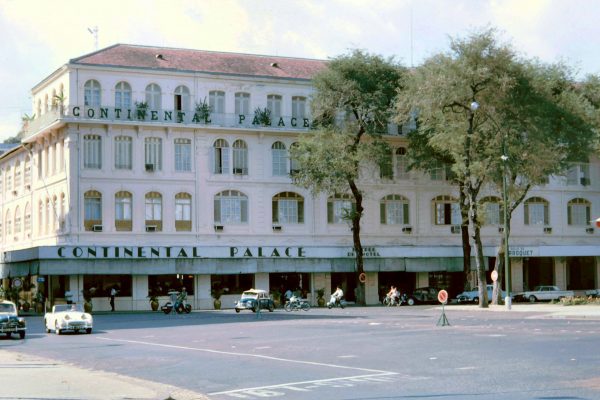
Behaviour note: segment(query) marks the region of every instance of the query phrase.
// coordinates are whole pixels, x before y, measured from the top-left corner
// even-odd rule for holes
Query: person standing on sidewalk
[[[115,287],[114,286],[111,288],[110,295],[110,300],[111,312],[114,312],[115,310],[115,297],[117,293],[117,291]]]

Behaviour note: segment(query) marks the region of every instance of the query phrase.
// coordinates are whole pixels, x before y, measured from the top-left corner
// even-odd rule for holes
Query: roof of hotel
[[[289,79],[297,79],[310,80],[313,75],[326,67],[327,61],[323,60],[285,57],[209,51],[121,44],[111,46],[69,61],[73,64],[129,68],[139,68],[157,70],[169,70],[250,76]]]

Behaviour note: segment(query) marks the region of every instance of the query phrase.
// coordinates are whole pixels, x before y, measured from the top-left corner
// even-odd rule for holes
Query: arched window
[[[186,111],[190,110],[190,92],[188,88],[184,85],[180,85],[175,89],[174,94],[174,107],[175,111]]]
[[[493,196],[484,197],[481,201],[484,206],[484,213],[483,217],[484,225],[493,225],[500,226],[503,222],[503,208],[501,204],[501,199],[497,197]]]
[[[568,204],[567,214],[568,218],[568,225],[575,226],[586,226],[590,225],[591,217],[591,204],[588,200],[581,198],[576,198],[569,201]]]
[[[390,194],[381,199],[380,204],[380,220],[381,224],[394,225],[405,224],[409,224],[409,203],[408,199],[400,195],[394,194]]]
[[[290,174],[292,175],[300,171],[300,163],[298,160],[291,157],[290,158]],[[291,144],[290,149],[290,150],[297,147],[299,144],[296,142],[295,142]]]
[[[14,184],[15,190],[20,190],[22,183],[22,172],[21,165],[20,161],[17,160],[15,164],[14,177]]]
[[[545,226],[549,225],[549,211],[548,202],[544,199],[540,197],[531,197],[524,202],[524,225],[543,225]]]
[[[84,227],[86,231],[90,231],[94,230],[94,225],[102,225],[102,196],[100,192],[94,190],[90,190],[84,193]]]
[[[248,223],[248,199],[246,195],[236,190],[226,190],[215,195],[214,200],[214,219],[215,223],[224,224],[233,224]]]
[[[21,210],[19,206],[18,205],[15,209],[14,220],[14,229],[15,237],[18,237],[19,235],[22,231],[22,219]]]
[[[115,194],[115,227],[116,231],[132,231],[132,193],[125,191],[120,191]]]
[[[12,222],[13,216],[10,211],[10,209],[9,208],[6,212],[5,217],[5,222],[6,230],[7,240],[10,240],[10,235],[12,235]]]
[[[248,175],[248,149],[246,143],[242,140],[236,140],[233,144],[233,173],[237,175]]]
[[[298,194],[293,192],[280,192],[272,198],[272,222],[280,224],[295,224],[304,223],[304,198]]]
[[[391,153],[385,153],[379,161],[380,178],[385,179],[393,179],[393,157]]]
[[[162,195],[157,192],[150,192],[145,195],[145,217],[146,231],[162,231]]]
[[[438,196],[433,199],[433,213],[435,217],[434,221],[436,225],[460,225],[462,221],[460,210],[460,205],[457,199],[450,196]]]
[[[99,107],[101,104],[101,87],[98,81],[92,79],[87,81],[84,86],[84,105],[87,107]]]
[[[213,147],[213,174],[225,174],[229,173],[229,146],[226,140],[222,139],[219,139],[214,142]]]
[[[349,194],[336,194],[328,198],[327,205],[327,213],[328,223],[333,224],[340,224],[348,221],[350,217],[350,214],[356,211],[356,205],[353,197]]]
[[[273,176],[285,176],[288,174],[287,165],[287,160],[288,156],[285,144],[279,141],[273,143],[271,148],[272,158],[272,170]]]
[[[117,83],[115,87],[115,108],[126,109],[130,109],[131,107],[132,92],[131,87],[127,82],[122,81]]]
[[[405,180],[409,179],[408,162],[407,155],[407,151],[405,147],[400,147],[395,150],[396,175],[396,179]]]
[[[84,163],[84,168],[89,169],[102,169],[102,143],[101,136],[97,135],[84,135],[83,151]]]
[[[145,90],[145,98],[147,103],[150,110],[161,110],[162,106],[162,94],[160,86],[156,84],[152,83],[147,86]]]
[[[24,183],[26,191],[31,189],[31,161],[29,156],[28,154],[25,158],[24,165]]]
[[[236,116],[242,115],[247,116],[250,114],[250,94],[248,93],[239,92],[235,94],[235,112]]]
[[[184,192],[176,194],[175,199],[175,223],[176,231],[191,231],[192,221],[191,212],[192,214],[192,196],[189,194]]]
[[[27,237],[31,237],[31,227],[32,229],[31,220],[31,206],[29,202],[27,202],[25,206],[24,217],[24,231]]]

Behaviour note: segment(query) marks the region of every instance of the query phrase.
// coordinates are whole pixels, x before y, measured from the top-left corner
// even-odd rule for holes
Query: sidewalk
[[[538,303],[531,304],[527,303],[513,303],[510,311],[503,305],[490,305],[489,308],[480,308],[476,305],[451,305],[446,307],[446,311],[457,310],[463,310],[485,312],[496,312],[519,313],[524,312],[541,314],[540,317],[551,318],[566,318],[589,319],[600,319],[600,305],[577,305],[565,306],[560,304]]]
[[[25,399],[54,400],[58,399],[115,400],[119,399],[162,400],[168,399],[177,400],[205,400],[209,398],[201,394],[181,389],[171,386],[100,371],[94,371],[81,368],[68,364],[35,356],[22,354],[11,350],[0,348],[0,399]]]

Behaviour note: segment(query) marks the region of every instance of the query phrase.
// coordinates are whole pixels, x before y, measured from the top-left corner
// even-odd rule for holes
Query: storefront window
[[[254,285],[254,274],[238,274],[234,275],[211,275],[211,287],[213,290],[220,289],[224,295],[231,294],[240,294],[244,291],[251,289]]]
[[[128,297],[132,296],[132,279],[131,275],[84,275],[84,290],[88,291],[92,297],[104,297],[108,298],[110,296],[110,292],[113,287],[117,289],[117,297]]]
[[[148,295],[161,296],[167,296],[169,291],[180,291],[185,286],[188,297],[194,294],[194,275],[174,274],[169,274],[167,275],[148,275],[148,288],[149,292]]]

